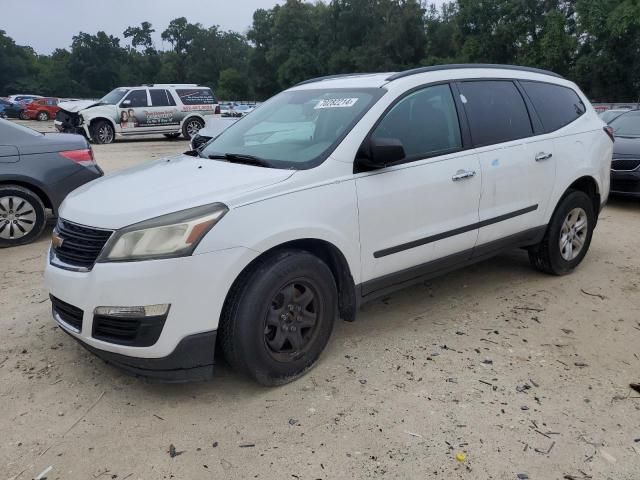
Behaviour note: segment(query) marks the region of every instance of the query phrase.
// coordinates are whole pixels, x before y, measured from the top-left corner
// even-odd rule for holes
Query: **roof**
[[[472,69],[485,69],[508,70],[540,74],[562,79],[563,77],[553,72],[541,69],[530,67],[511,65],[489,64],[448,64],[423,67],[408,70],[401,72],[375,73],[352,74],[332,75],[310,79],[297,84],[295,87],[301,87],[310,85],[315,83],[326,82],[326,87],[333,88],[351,88],[356,87],[363,88],[370,87],[379,88],[388,83],[403,78],[419,74],[449,70]]]

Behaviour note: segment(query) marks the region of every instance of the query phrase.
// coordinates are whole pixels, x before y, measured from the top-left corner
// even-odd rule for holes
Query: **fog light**
[[[166,315],[170,307],[170,304],[155,304],[157,305],[141,306],[106,306],[96,307],[94,311],[94,315],[110,317],[126,317],[128,318],[157,317]]]

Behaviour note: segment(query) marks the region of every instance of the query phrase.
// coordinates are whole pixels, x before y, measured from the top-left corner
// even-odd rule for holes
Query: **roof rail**
[[[373,75],[370,73],[349,73],[345,74],[338,74],[319,77],[309,79],[298,83],[293,86],[299,86],[312,83],[328,80],[340,78],[360,76],[367,75]]]
[[[197,87],[201,85],[197,84],[188,84],[176,83],[172,83],[170,84],[144,84],[141,86],[152,87]]]
[[[476,68],[512,70],[523,71],[542,74],[560,78],[565,78],[560,75],[553,72],[541,69],[530,67],[512,65],[490,64],[483,64],[477,63],[475,64],[453,64],[437,65],[417,68],[393,74],[386,78],[387,81],[391,81],[417,74],[424,73],[447,70],[460,69],[471,69]]]

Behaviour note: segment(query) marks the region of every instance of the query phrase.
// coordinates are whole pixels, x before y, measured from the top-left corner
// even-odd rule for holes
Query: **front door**
[[[149,107],[149,101],[147,88],[132,89],[123,99],[119,104],[118,113],[118,123],[120,127],[120,133],[123,135],[138,134],[144,133],[154,128],[149,128],[145,112]]]
[[[405,282],[419,276],[432,266],[437,270],[450,262],[455,263],[463,261],[469,257],[477,238],[478,209],[481,187],[481,172],[477,157],[473,152],[464,151],[456,106],[448,83],[426,87],[413,92],[403,98],[391,108],[372,133],[373,137],[399,139],[405,148],[406,163],[360,174],[356,178],[359,213],[363,293],[367,295],[388,286]]]

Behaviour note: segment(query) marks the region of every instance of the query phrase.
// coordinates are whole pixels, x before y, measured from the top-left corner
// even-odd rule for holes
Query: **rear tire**
[[[182,129],[182,134],[185,139],[189,140],[198,133],[198,131],[204,127],[204,122],[200,118],[194,117],[189,117],[184,123]]]
[[[91,127],[91,131],[92,141],[97,144],[109,144],[113,142],[115,138],[115,132],[113,127],[108,121],[104,120],[99,120]]]
[[[46,212],[42,200],[32,191],[24,187],[13,185],[1,185],[0,190],[0,248],[16,246],[30,243],[39,237],[43,230],[46,222]]]
[[[48,112],[42,111],[43,112],[39,112],[36,117],[38,121],[45,121],[49,120],[49,116]]]
[[[255,267],[241,275],[227,300],[218,331],[219,345],[228,363],[236,370],[250,376],[262,385],[271,386],[287,383],[301,376],[315,364],[330,338],[337,313],[337,291],[334,278],[329,268],[323,261],[307,252],[296,250],[280,251],[259,261]]]
[[[572,190],[561,199],[553,215],[543,239],[539,244],[529,248],[529,258],[532,265],[537,269],[548,274],[561,275],[569,273],[580,264],[589,249],[595,224],[595,216],[593,203],[590,197],[582,191]]]
[[[21,120],[29,120],[29,116],[27,114],[24,110],[20,112],[19,115],[18,115]]]

